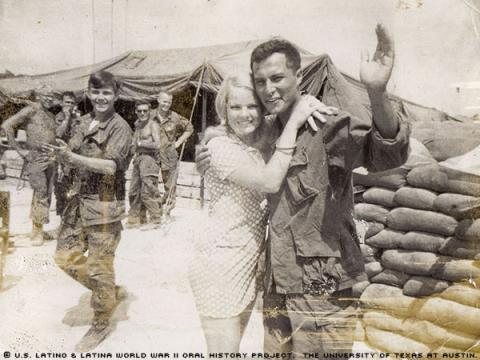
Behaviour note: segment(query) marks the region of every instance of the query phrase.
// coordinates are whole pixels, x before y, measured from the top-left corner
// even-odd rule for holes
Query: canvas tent
[[[0,105],[8,105],[0,108],[0,121],[20,108],[20,103],[32,95],[32,90],[48,84],[57,94],[67,90],[76,92],[79,96],[85,94],[89,75],[100,70],[110,71],[121,80],[120,99],[116,106],[117,110],[133,127],[133,101],[137,99],[149,99],[153,101],[161,89],[166,89],[175,93],[173,109],[183,115],[192,119],[196,134],[203,132],[206,126],[216,122],[213,103],[215,94],[225,74],[249,70],[250,54],[259,41],[250,41],[209,47],[147,51],[132,51],[103,62],[87,66],[46,74],[31,76],[19,76],[0,79]],[[302,89],[318,97],[325,103],[345,110],[357,116],[367,124],[371,122],[370,106],[366,90],[358,80],[339,71],[334,65],[328,55],[315,55],[299,48],[302,59],[303,80],[301,84]],[[456,119],[443,112],[416,104],[392,95],[391,100],[396,110],[407,114],[410,120],[420,122],[431,121],[438,122]],[[203,187],[200,180],[193,175],[183,182],[181,173],[178,185],[185,185],[183,197],[204,199]],[[197,139],[195,135],[189,139],[182,160],[193,161],[194,145]]]
[[[59,93],[69,89],[80,95],[84,93],[89,75],[98,70],[107,70],[116,75],[122,82],[120,97],[123,101],[132,101],[140,98],[153,100],[160,89],[167,89],[175,93],[187,90],[187,96],[193,97],[198,86],[201,95],[193,118],[196,132],[202,132],[207,125],[214,122],[211,101],[224,75],[237,71],[249,69],[249,60],[252,50],[260,41],[243,42],[206,47],[164,50],[142,51],[131,51],[104,62],[82,67],[34,76],[18,76],[0,79],[0,104],[5,104],[6,99],[16,102],[31,95],[33,90],[47,84]],[[369,103],[365,89],[359,81],[340,72],[334,65],[328,55],[315,55],[303,49],[299,49],[301,53],[303,76],[302,89],[320,98],[326,103],[346,110],[370,122]],[[392,95],[391,98],[397,110],[408,114],[413,121],[433,121],[456,120],[445,113],[404,100]],[[189,117],[192,108],[182,114]]]

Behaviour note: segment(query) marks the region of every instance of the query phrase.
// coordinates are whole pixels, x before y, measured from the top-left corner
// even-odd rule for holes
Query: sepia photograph
[[[157,359],[480,359],[480,0],[41,0],[0,0],[0,359],[104,358]]]

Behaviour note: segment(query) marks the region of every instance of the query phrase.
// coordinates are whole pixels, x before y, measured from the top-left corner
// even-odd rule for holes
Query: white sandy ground
[[[115,331],[93,351],[105,353],[144,352],[149,358],[151,353],[194,353],[206,352],[206,347],[187,277],[187,271],[194,233],[199,230],[202,214],[201,210],[178,206],[173,213],[173,222],[158,230],[144,231],[136,229],[123,231],[115,262],[117,282],[128,290],[128,298],[118,306],[113,317],[115,324]],[[11,215],[11,232],[16,245],[15,251],[7,257],[3,289],[0,293],[0,359],[4,351],[19,352],[29,352],[32,357],[38,352],[73,352],[76,344],[88,329],[93,313],[89,304],[90,292],[64,274],[54,263],[53,258],[56,242],[51,240],[41,247],[31,247],[28,239],[24,234],[29,232],[31,227],[28,216],[31,197],[31,191],[28,186],[20,191],[15,190],[16,181],[7,180],[0,183],[2,190],[10,189],[12,202]],[[250,353],[263,352],[263,330],[260,311],[262,303],[258,300],[241,345],[241,352]],[[52,210],[51,222],[45,229],[53,229],[58,225],[59,219]],[[359,342],[354,349],[359,352],[372,351]]]

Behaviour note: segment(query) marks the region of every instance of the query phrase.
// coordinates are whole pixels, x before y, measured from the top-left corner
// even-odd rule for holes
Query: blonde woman
[[[248,320],[257,293],[256,284],[257,263],[263,250],[268,214],[267,202],[265,194],[277,192],[285,177],[295,146],[297,131],[317,109],[317,99],[310,97],[303,98],[292,114],[275,146],[275,150],[266,164],[259,149],[263,147],[263,139],[270,125],[263,116],[263,110],[258,100],[249,73],[227,77],[221,86],[216,99],[216,112],[227,130],[225,135],[216,137],[209,141],[207,146],[211,156],[211,163],[205,174],[206,185],[211,197],[207,220],[196,245],[196,250],[190,271],[191,284],[206,339],[208,352],[238,352],[241,339]]]

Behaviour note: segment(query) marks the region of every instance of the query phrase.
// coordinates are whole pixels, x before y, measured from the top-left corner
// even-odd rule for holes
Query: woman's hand
[[[301,127],[307,122],[314,131],[318,131],[318,128],[315,122],[315,118],[322,123],[326,123],[327,119],[323,115],[333,115],[338,113],[338,109],[334,107],[328,106],[324,104],[319,100],[313,96],[309,95],[304,95],[294,109],[287,124],[289,124],[297,129]]]

